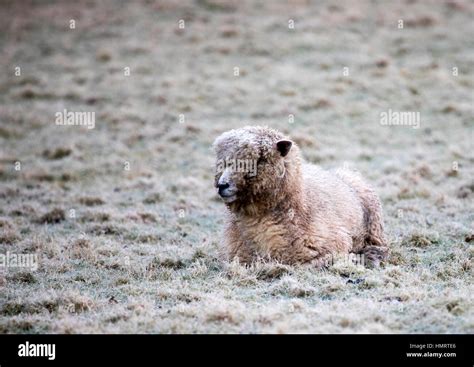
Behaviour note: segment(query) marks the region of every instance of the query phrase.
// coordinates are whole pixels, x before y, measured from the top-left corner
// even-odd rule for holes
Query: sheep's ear
[[[289,152],[292,146],[292,142],[288,140],[281,140],[276,143],[277,149],[280,153],[282,157],[285,157]]]

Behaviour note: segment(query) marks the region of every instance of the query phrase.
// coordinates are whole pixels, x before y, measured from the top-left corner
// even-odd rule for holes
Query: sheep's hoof
[[[364,257],[364,262],[367,268],[374,268],[378,267],[385,261],[388,256],[389,251],[388,247],[380,246],[365,246],[360,252]]]

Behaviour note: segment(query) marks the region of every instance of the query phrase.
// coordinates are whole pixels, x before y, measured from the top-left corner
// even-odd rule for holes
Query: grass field
[[[11,0],[0,4],[0,254],[35,254],[39,269],[0,266],[0,333],[417,333],[474,333],[473,269],[474,125],[474,2],[465,0],[441,1],[277,1],[273,2],[200,0],[196,1],[50,1],[18,2]],[[224,207],[213,187],[213,140],[223,131],[247,125],[267,125],[282,130],[299,144],[307,161],[329,168],[345,164],[360,171],[382,197],[391,252],[387,265],[377,270],[341,263],[323,271],[271,263],[258,263],[251,267],[223,261],[219,253]],[[55,115],[62,110],[95,112],[95,128],[56,125]],[[420,127],[381,124],[381,113],[389,110],[419,112]]]

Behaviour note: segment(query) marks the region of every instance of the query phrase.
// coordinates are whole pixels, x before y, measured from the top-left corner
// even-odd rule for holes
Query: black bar
[[[173,361],[183,363],[214,362],[221,365],[230,363],[245,364],[261,361],[262,363],[279,362],[290,360],[292,365],[311,362],[315,366],[331,365],[335,363],[361,363],[379,366],[387,365],[414,366],[473,366],[473,335],[280,335],[97,335],[0,335],[0,367],[23,366],[54,365],[63,366],[68,364],[95,365],[99,363],[106,363],[110,366],[114,363],[140,365],[151,361],[153,365],[169,365]],[[19,344],[36,344],[55,344],[54,361],[44,357],[19,356]],[[408,356],[408,353],[422,353],[418,355]]]

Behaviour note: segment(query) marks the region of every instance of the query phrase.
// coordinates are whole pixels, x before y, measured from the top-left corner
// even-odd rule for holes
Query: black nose
[[[219,194],[222,194],[223,191],[229,187],[229,184],[227,183],[223,184],[219,184],[218,187]]]

